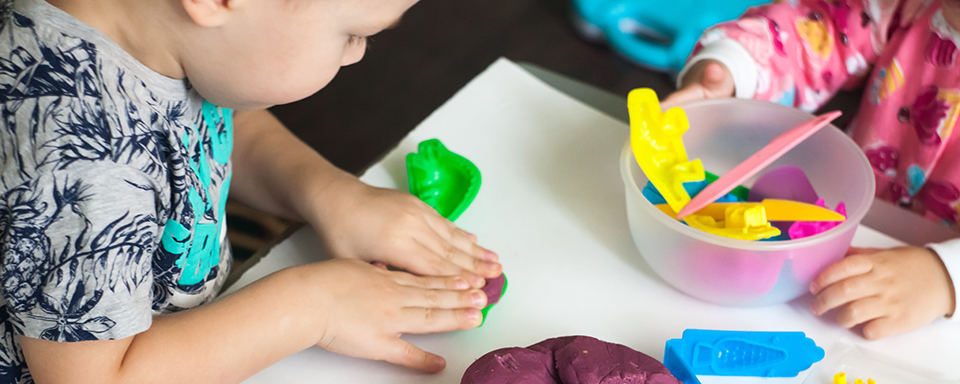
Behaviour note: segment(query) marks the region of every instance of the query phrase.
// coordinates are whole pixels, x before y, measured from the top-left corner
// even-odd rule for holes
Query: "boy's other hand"
[[[718,61],[710,59],[706,59],[697,62],[690,68],[681,81],[681,85],[679,89],[665,99],[661,104],[662,111],[679,105],[700,100],[733,97],[735,89],[733,76],[727,67]]]
[[[810,311],[817,317],[832,309],[839,308],[836,317],[838,324],[846,328],[851,328],[859,324],[864,324],[862,331],[866,339],[874,340],[917,329],[940,317],[954,314],[955,301],[952,282],[944,266],[937,255],[930,249],[915,247],[902,247],[889,249],[857,248],[852,247],[843,260],[829,267],[819,274],[810,285],[810,290],[815,296]]]
[[[317,345],[333,352],[358,357],[385,361],[428,372],[438,372],[444,369],[446,363],[442,357],[425,351],[401,339],[403,333],[419,334],[471,329],[480,325],[482,315],[480,311],[486,304],[486,296],[478,289],[469,289],[469,284],[461,277],[420,277],[404,272],[386,270],[358,260],[332,260],[305,266],[304,278],[320,282],[317,297],[323,309],[322,334]]]
[[[493,278],[500,275],[502,267],[498,262],[498,255],[478,245],[476,236],[460,229],[413,195],[395,190],[372,187],[354,179],[342,182],[336,202],[327,202],[325,210],[327,219],[320,221],[318,227],[334,257],[355,258],[370,262],[381,262],[419,275],[434,276],[463,276],[473,288],[483,286],[485,278]]]

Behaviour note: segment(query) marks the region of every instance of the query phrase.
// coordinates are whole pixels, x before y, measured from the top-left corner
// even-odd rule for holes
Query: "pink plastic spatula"
[[[705,188],[677,213],[677,218],[682,218],[703,208],[728,192],[780,157],[798,144],[841,115],[841,111],[833,111],[819,116],[788,130],[775,138],[767,145]]]

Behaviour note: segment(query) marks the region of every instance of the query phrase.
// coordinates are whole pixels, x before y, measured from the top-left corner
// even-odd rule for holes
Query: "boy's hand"
[[[445,361],[442,357],[425,351],[399,338],[403,333],[418,334],[473,329],[481,323],[481,309],[486,305],[487,298],[479,289],[469,290],[469,284],[461,277],[419,277],[404,272],[390,271],[356,260],[332,260],[305,266],[318,272],[304,275],[320,282],[319,300],[323,305],[322,334],[317,345],[333,352],[358,357],[385,361],[429,372],[438,372],[444,369]]]
[[[413,195],[395,190],[372,187],[354,179],[340,181],[335,202],[325,201],[325,219],[316,224],[335,257],[354,258],[370,262],[381,262],[419,275],[440,276],[463,276],[474,287],[482,287],[485,279],[499,276],[502,268],[496,254],[476,244],[477,237],[458,228]]]
[[[929,323],[939,317],[950,315],[954,312],[955,301],[952,282],[940,259],[932,250],[915,247],[902,247],[889,249],[857,248],[851,247],[845,259],[829,267],[818,275],[810,285],[810,291],[816,296],[811,306],[812,314],[819,316],[832,309],[839,308],[836,319],[839,325],[849,329],[863,323],[863,337],[873,340],[913,330]]]
[[[735,88],[732,74],[727,67],[718,61],[710,59],[706,59],[696,62],[685,75],[678,90],[662,101],[661,106],[663,111],[681,104],[700,100],[733,97]]]

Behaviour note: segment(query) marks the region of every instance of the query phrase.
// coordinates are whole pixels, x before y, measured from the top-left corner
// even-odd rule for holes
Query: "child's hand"
[[[462,277],[419,277],[404,272],[390,271],[356,260],[334,260],[306,266],[306,268],[316,268],[317,273],[303,275],[321,282],[320,302],[324,312],[322,334],[317,345],[333,352],[358,357],[385,361],[429,372],[440,372],[446,365],[442,357],[425,351],[399,338],[403,333],[417,334],[472,329],[481,323],[481,309],[486,305],[486,296],[479,290],[468,290],[469,286]]]
[[[352,179],[352,181],[342,181],[335,201],[326,201],[324,219],[316,223],[334,256],[359,259],[370,262],[380,262],[406,270],[419,275],[440,276],[460,275],[467,279],[473,287],[482,287],[485,278],[498,277],[502,269],[496,254],[476,244],[477,237],[458,228],[416,197],[400,191],[372,187]]]
[[[733,96],[735,89],[733,77],[727,67],[718,61],[710,59],[706,59],[696,63],[690,68],[681,81],[680,88],[661,102],[661,108],[665,110],[681,104],[705,99],[726,98]]]
[[[952,282],[940,259],[932,250],[915,247],[904,247],[888,249],[865,249],[852,247],[843,260],[829,267],[818,275],[810,285],[810,291],[816,296],[811,306],[812,314],[819,316],[834,308],[840,308],[836,316],[838,324],[846,328],[850,328],[863,323],[863,336],[867,339],[874,340],[916,329],[940,317],[952,314],[955,306]]]

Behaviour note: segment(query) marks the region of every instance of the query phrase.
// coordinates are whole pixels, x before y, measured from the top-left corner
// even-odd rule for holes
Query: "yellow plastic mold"
[[[689,226],[710,233],[725,237],[744,240],[758,240],[780,235],[781,231],[777,228],[772,226],[767,219],[764,207],[758,204],[741,204],[727,207],[724,213],[724,220],[718,221],[712,217],[701,215],[690,215],[684,218]]]
[[[656,93],[648,88],[640,88],[630,92],[628,96],[628,106],[631,130],[631,146],[638,164],[648,178],[663,196],[669,206],[676,212],[691,200],[683,186],[683,182],[704,181],[705,173],[700,159],[689,161],[681,136],[689,129],[689,123],[683,110],[677,107],[662,113]]]
[[[834,376],[834,384],[848,384],[846,379],[846,375],[844,372],[840,372]],[[854,384],[864,384],[863,379],[856,379]],[[874,380],[867,378],[867,384],[877,384]]]

